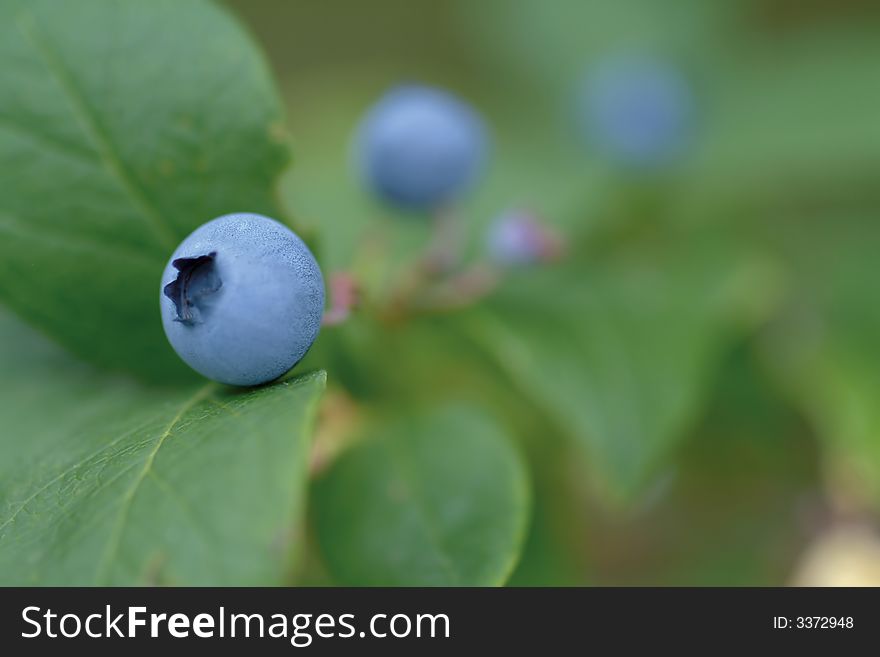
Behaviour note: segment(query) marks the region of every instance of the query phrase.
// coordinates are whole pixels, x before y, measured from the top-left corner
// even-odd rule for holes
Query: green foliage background
[[[877,528],[880,493],[880,308],[877,292],[880,216],[880,16],[870,3],[780,0],[709,3],[695,0],[362,2],[44,0],[0,0],[0,303],[0,584],[331,584],[382,585],[782,584],[792,582],[810,545],[841,524]],[[325,274],[349,271],[361,286],[362,302],[349,322],[323,330],[307,359],[279,383],[249,391],[206,384],[180,363],[162,335],[157,303],[159,275],[175,244],[204,220],[241,209],[286,219],[312,243]],[[444,282],[400,297],[429,238],[429,222],[378,206],[350,174],[348,142],[363,110],[390,85],[412,79],[451,88],[475,103],[492,128],[494,148],[488,176],[457,210],[467,227],[466,265],[481,262],[484,227],[509,207],[530,207],[565,237],[569,252],[561,263],[511,272],[491,294],[472,303],[444,304]],[[675,61],[693,81],[701,113],[695,145],[680,165],[648,176],[615,169],[577,141],[569,110],[573,84],[603,53],[636,49]]]

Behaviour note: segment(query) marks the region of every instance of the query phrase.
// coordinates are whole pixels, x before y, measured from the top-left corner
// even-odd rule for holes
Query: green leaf
[[[499,428],[484,415],[466,407],[449,407],[383,427],[341,458],[315,488],[318,538],[331,572],[341,583],[356,585],[501,585],[508,578],[517,560],[526,534],[530,496],[527,477],[519,457]]]
[[[548,491],[549,485],[536,482],[534,490],[534,506],[532,522],[518,563],[507,584],[516,587],[586,585],[590,582],[585,564],[588,552],[584,528],[583,506],[571,502],[579,497],[573,494],[564,476],[559,475],[566,467],[561,466],[551,474],[557,481],[552,484],[559,490]]]
[[[179,241],[200,224],[220,214],[247,210],[279,216],[271,186],[288,159],[281,126],[281,106],[262,56],[239,26],[222,10],[206,2],[87,0],[75,3],[2,0],[0,8],[0,190],[0,300],[79,355],[99,364],[164,381],[193,376],[174,355],[163,335],[158,310],[159,280],[165,262]]]
[[[790,581],[792,565],[802,553],[805,536],[805,514],[817,513],[816,478],[816,447],[811,432],[805,430],[801,417],[766,377],[766,368],[754,357],[752,336],[736,345],[720,366],[716,384],[708,393],[706,408],[697,426],[689,432],[675,458],[643,502],[623,516],[583,512],[591,536],[601,536],[601,541],[591,541],[588,552],[600,586],[782,586]]]
[[[873,195],[877,185],[877,171],[880,166],[880,133],[875,122],[880,110],[880,86],[867,82],[875,78],[880,48],[874,29],[851,25],[842,30],[840,26],[816,32],[808,30],[783,38],[776,36],[753,42],[725,61],[729,64],[717,72],[712,105],[706,107],[707,121],[701,154],[693,163],[690,193],[717,207],[777,196],[800,198],[820,196],[850,200],[858,193]]]
[[[880,505],[880,330],[880,308],[873,283],[876,279],[876,255],[880,246],[880,227],[873,212],[856,214],[780,217],[765,230],[778,245],[790,269],[790,292],[786,311],[765,335],[763,355],[815,427],[822,442],[832,486],[860,499],[860,503]]]
[[[294,533],[303,505],[310,428],[326,376],[320,372],[241,394],[212,384],[193,389],[156,390],[98,373],[71,358],[5,314],[0,314],[0,359],[4,367],[0,385],[0,543],[0,585],[86,585],[95,584],[266,585],[282,583],[298,538]]]
[[[610,500],[625,500],[640,490],[697,416],[715,363],[743,324],[762,312],[768,301],[770,268],[738,260],[733,254],[704,245],[688,244],[687,249],[668,249],[657,254],[638,253],[588,264],[574,264],[545,271],[528,271],[514,278],[484,307],[476,308],[463,318],[465,332],[490,355],[517,388],[546,411],[562,430],[584,446],[593,471]]]

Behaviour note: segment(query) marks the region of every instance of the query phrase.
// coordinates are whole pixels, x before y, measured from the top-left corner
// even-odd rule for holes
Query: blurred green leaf
[[[158,309],[159,280],[165,261],[181,239],[198,225],[220,214],[244,210],[279,215],[271,186],[288,159],[282,136],[281,105],[259,50],[225,12],[206,2],[87,0],[76,3],[3,1],[0,7],[0,190],[0,300],[87,360],[164,381],[193,376],[178,360],[162,335]]]
[[[342,583],[356,585],[501,585],[509,576],[520,553],[528,525],[529,485],[521,460],[499,428],[484,415],[466,407],[449,407],[382,427],[339,460],[315,488],[317,527],[320,544],[332,574]]]
[[[542,486],[540,482],[535,487],[534,495],[535,501],[532,522],[518,564],[506,585],[514,587],[556,586],[579,586],[588,584],[589,580],[583,563],[586,552],[583,548],[583,518],[571,513],[571,502],[561,499],[562,494],[572,499],[571,487],[557,486],[560,491],[554,491],[555,497],[548,494],[546,484]],[[558,470],[552,474],[558,479],[565,475]]]
[[[88,366],[78,363],[4,313],[0,315],[0,354],[4,375],[0,380],[0,453],[0,585],[174,584],[179,585],[268,585],[283,582],[298,537],[293,533],[303,505],[310,428],[326,376],[316,373],[240,394],[211,384],[195,389],[157,390],[96,373]]]
[[[667,455],[699,413],[712,368],[739,329],[765,311],[772,298],[772,270],[756,261],[743,260],[728,249],[689,244],[686,250],[674,247],[586,264],[575,263],[542,272],[531,271],[514,278],[483,308],[476,308],[465,317],[465,331],[486,350],[517,387],[557,419],[561,430],[577,439],[586,449],[593,470],[611,498],[626,498],[634,494]]]
[[[823,520],[823,503],[816,486],[817,452],[814,436],[801,417],[767,376],[754,351],[753,335],[733,347],[718,369],[700,421],[688,432],[674,461],[668,466],[639,505],[622,514],[598,508],[585,513],[588,536],[602,536],[601,541],[591,541],[587,549],[599,585],[718,586],[779,586],[788,583],[792,564],[802,550],[805,539]]]
[[[778,245],[790,268],[790,294],[786,311],[765,336],[763,354],[816,427],[837,484],[842,485],[855,495],[867,495],[874,504],[880,504],[880,343],[880,309],[875,290],[877,253],[880,248],[880,226],[875,213],[812,216],[805,214],[780,218],[766,226],[765,231]]]
[[[855,187],[875,196],[880,168],[880,133],[876,118],[880,113],[880,86],[874,83],[880,48],[875,29],[858,29],[853,26],[754,39],[735,57],[731,57],[706,80],[705,116],[700,157],[694,158],[691,174],[691,193],[716,206],[748,203],[750,199],[786,195],[808,198],[820,195],[850,199]]]

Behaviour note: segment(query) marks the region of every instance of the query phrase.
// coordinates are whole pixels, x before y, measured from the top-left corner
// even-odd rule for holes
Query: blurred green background
[[[636,271],[630,298],[606,327],[575,321],[570,333],[556,331],[552,314],[527,340],[576,341],[531,363],[547,381],[532,390],[510,362],[491,371],[449,318],[430,317],[382,342],[357,323],[341,330],[329,379],[360,404],[418,404],[417,396],[463,396],[491,401],[525,445],[536,472],[536,513],[524,558],[511,584],[777,584],[797,582],[878,582],[877,500],[880,481],[880,313],[877,296],[880,192],[880,14],[875,3],[783,0],[722,2],[625,0],[613,3],[574,0],[451,2],[251,2],[229,2],[264,46],[286,102],[295,162],[280,187],[283,200],[301,226],[320,227],[321,261],[332,270],[354,270],[369,282],[367,295],[379,299],[428,235],[422,223],[395,216],[369,198],[350,171],[348,143],[362,113],[383,91],[402,81],[419,81],[448,88],[470,100],[488,120],[495,143],[489,172],[463,206],[475,260],[487,222],[507,207],[528,207],[560,230],[573,246],[565,270],[546,286],[566,287],[551,313],[585,315],[606,310],[589,300],[596,262],[603,275],[625,278]],[[580,142],[571,119],[571,96],[585,71],[607,53],[643,51],[678,65],[694,87],[699,125],[691,149],[676,167],[643,175],[616,168]],[[644,458],[645,483],[606,495],[614,445],[594,449],[586,467],[560,435],[581,432],[577,406],[589,409],[592,396],[609,423],[659,432],[662,445]],[[712,323],[678,326],[640,308],[659,294],[679,295],[668,312],[686,314],[693,282],[715,275],[712,265],[726,258],[743,268],[732,307],[734,329]],[[508,291],[500,321],[516,325],[518,306],[538,313],[520,279],[548,275],[523,271]],[[380,391],[356,372],[404,368],[401,353],[410,364],[403,381],[434,381],[416,390],[390,380]],[[635,349],[665,330],[695,332],[657,343],[680,353],[602,354],[602,350]],[[695,387],[664,395],[662,389],[681,385],[675,368],[689,369],[688,352],[699,352]],[[381,344],[389,350],[355,366],[338,353]],[[543,393],[571,399],[545,411]],[[649,437],[615,435],[610,441],[632,440],[636,450]],[[508,386],[539,402],[527,409]],[[492,332],[476,318],[468,328]],[[686,270],[661,280],[677,264]]]

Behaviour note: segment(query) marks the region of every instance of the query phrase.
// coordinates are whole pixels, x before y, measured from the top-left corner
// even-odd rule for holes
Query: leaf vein
[[[423,528],[428,542],[432,545],[440,563],[454,583],[460,583],[463,579],[450,556],[446,544],[442,537],[433,527],[440,524],[423,499],[418,484],[418,478],[414,472],[408,457],[402,454],[398,450],[391,448],[390,451],[402,475],[406,480],[416,514]]]
[[[58,152],[72,158],[94,165],[95,163],[103,164],[95,151],[89,149],[80,144],[48,134],[27,123],[20,121],[9,115],[0,114],[0,129],[4,129],[15,135],[24,136],[43,145],[52,147]]]
[[[96,581],[100,582],[117,554],[127,519],[134,499],[141,485],[150,473],[157,455],[162,446],[186,413],[202,401],[209,397],[216,387],[215,383],[209,383],[201,388],[184,403],[168,424],[145,459],[144,465],[131,486],[126,492],[122,500],[116,521],[110,535],[103,557],[99,563],[96,575]]]
[[[107,445],[103,446],[98,450],[87,457],[66,468],[37,489],[23,501],[19,505],[6,521],[0,524],[0,531],[13,522],[23,509],[42,493],[49,489],[52,485],[62,480],[63,478],[72,473],[82,466],[124,440],[141,429],[141,426],[137,426],[129,431],[122,434]]]

